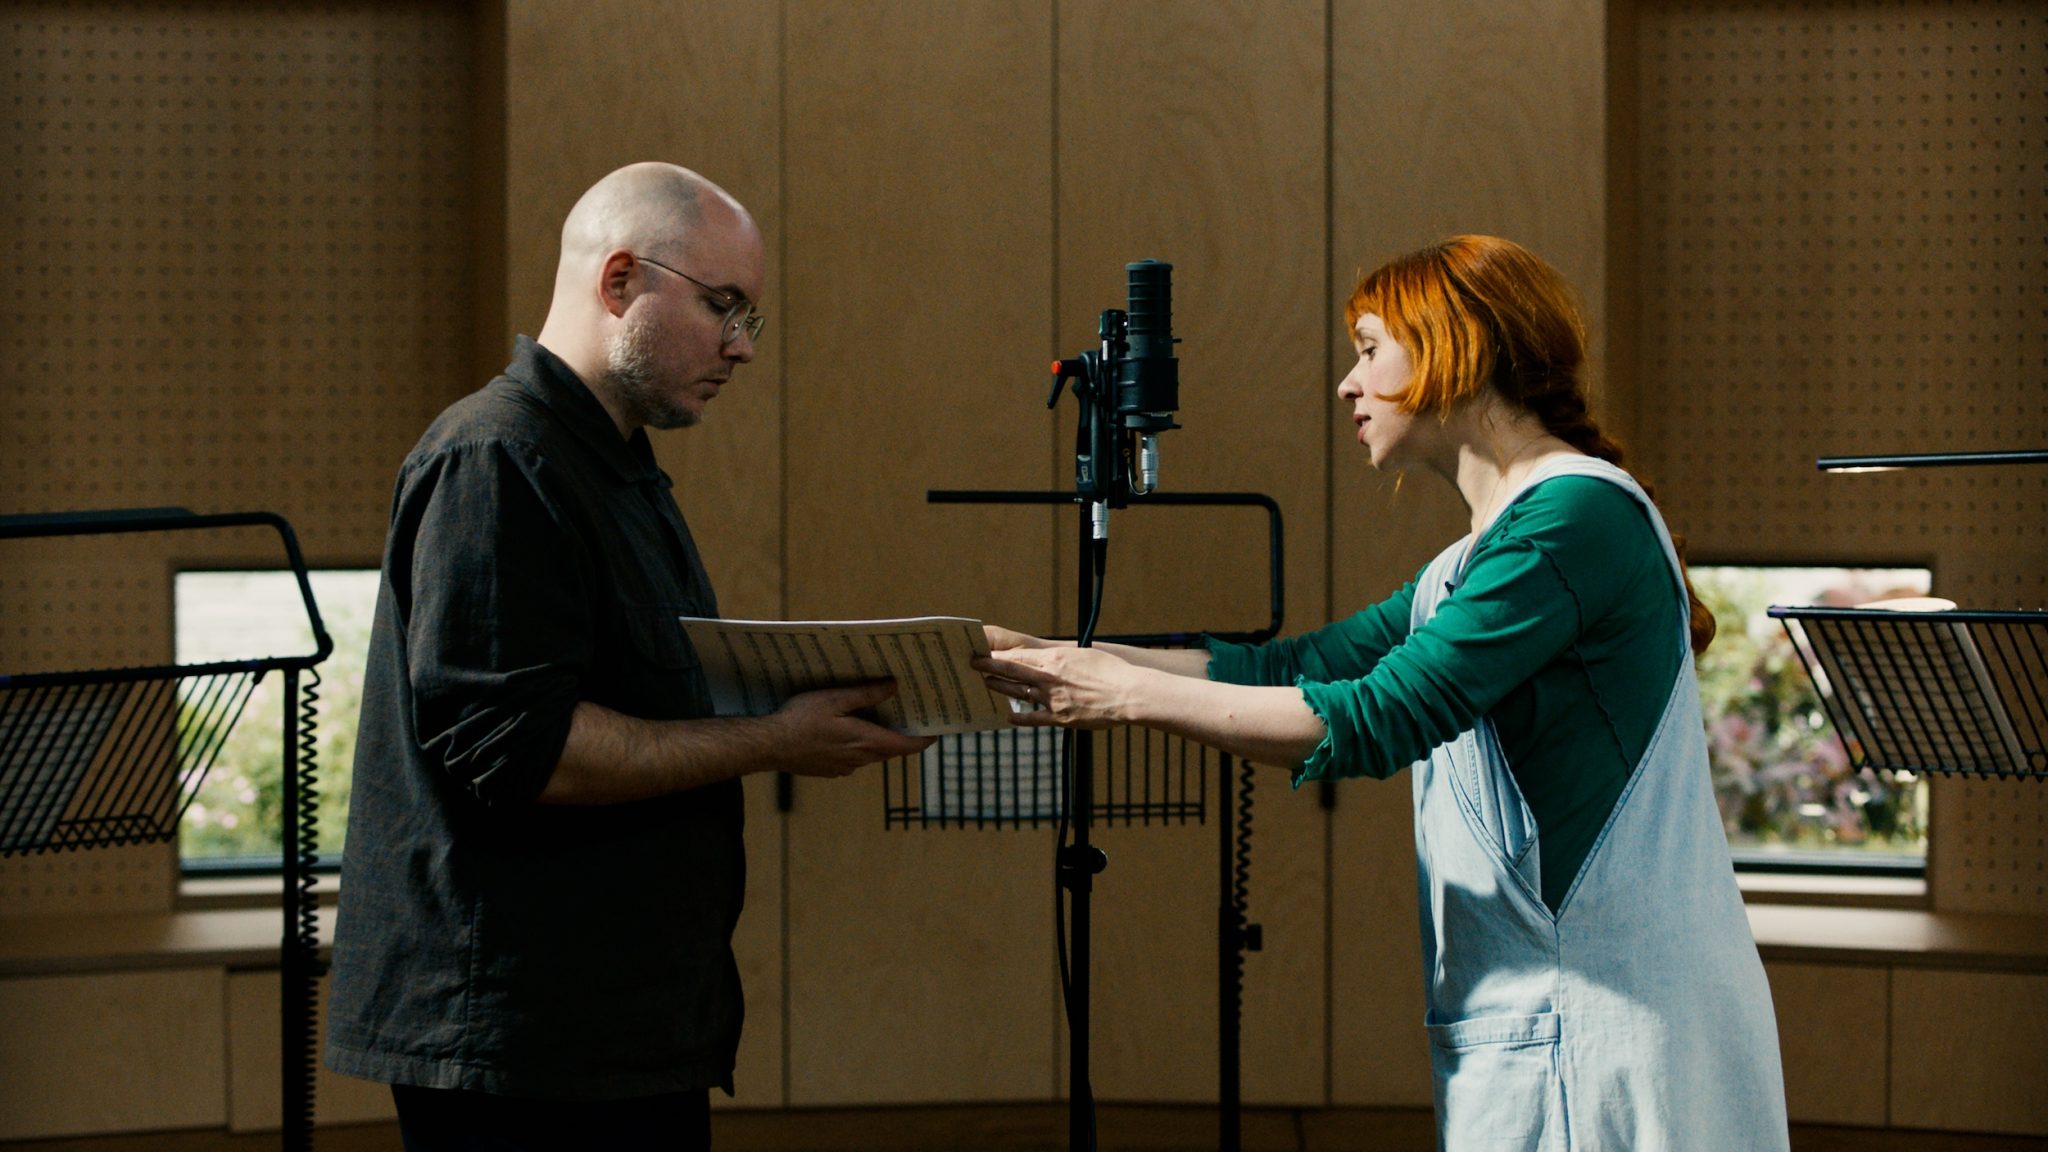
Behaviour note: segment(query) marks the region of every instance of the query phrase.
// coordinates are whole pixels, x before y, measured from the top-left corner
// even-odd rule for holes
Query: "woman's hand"
[[[1054,641],[1044,639],[992,624],[983,624],[987,642],[992,652],[1001,652],[1019,649],[1043,649],[1073,645],[1071,641]]]
[[[1265,764],[1299,766],[1326,736],[1325,722],[1309,708],[1299,688],[1248,686],[1207,681],[1208,652],[1201,650],[1078,647],[1069,642],[1049,641],[986,625],[993,653],[972,662],[992,691],[1035,706],[1035,710],[1013,713],[1009,721],[1016,726],[1096,729],[1125,724],[1145,725]]]
[[[983,673],[988,687],[1000,694],[1038,706],[1037,710],[1012,714],[1011,724],[1021,726],[1053,726],[1091,729],[1138,722],[1133,707],[1153,673],[1098,649],[1056,645],[1003,629],[990,629],[991,644],[1001,655],[975,659],[974,668]],[[1005,639],[1015,637],[1027,643],[997,645],[998,633]]]

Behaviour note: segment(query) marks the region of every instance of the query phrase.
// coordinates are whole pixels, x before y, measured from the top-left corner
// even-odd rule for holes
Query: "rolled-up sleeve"
[[[1317,630],[1256,645],[1239,644],[1204,636],[1201,641],[1210,653],[1209,679],[1220,682],[1264,686],[1289,685],[1302,678],[1320,681],[1354,679],[1365,675],[1406,637],[1415,584],[1411,581],[1398,593],[1347,618]]]
[[[1434,616],[1360,678],[1323,682],[1304,674],[1297,682],[1309,706],[1327,725],[1326,739],[1306,761],[1298,780],[1352,776],[1388,777],[1471,727],[1509,692],[1574,643],[1582,626],[1579,607],[1570,587],[1543,548],[1523,539],[1507,539],[1476,553],[1461,588],[1443,602]]]
[[[1324,628],[1260,645],[1246,645],[1202,637],[1210,653],[1209,679],[1220,682],[1266,686],[1294,685],[1302,691],[1305,703],[1325,723],[1325,735],[1294,776],[1294,786],[1331,774],[1337,755],[1337,727],[1332,722],[1331,701],[1326,690],[1331,682],[1355,682],[1369,674],[1407,638],[1415,585],[1412,580],[1395,595]]]
[[[561,754],[591,655],[588,553],[563,523],[546,495],[546,462],[514,443],[457,444],[419,461],[400,479],[395,540],[440,542],[435,550],[415,549],[406,563],[391,568],[408,574],[408,595],[400,598],[417,739],[428,760],[487,806],[525,804],[540,795]]]

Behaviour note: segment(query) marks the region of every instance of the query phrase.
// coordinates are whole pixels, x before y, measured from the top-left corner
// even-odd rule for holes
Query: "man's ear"
[[[600,268],[598,291],[601,305],[609,315],[620,318],[627,309],[637,292],[634,282],[637,262],[630,251],[622,248],[607,254]]]

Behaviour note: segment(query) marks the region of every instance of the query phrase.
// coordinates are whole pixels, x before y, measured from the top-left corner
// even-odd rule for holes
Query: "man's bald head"
[[[539,340],[589,386],[626,434],[641,425],[672,427],[693,422],[736,365],[753,357],[752,333],[721,339],[722,324],[760,299],[765,269],[762,239],[754,221],[734,197],[696,173],[673,164],[649,162],[625,166],[600,179],[575,204],[565,220],[553,299]]]
[[[616,169],[587,190],[570,211],[563,226],[557,281],[558,296],[566,278],[585,285],[608,253],[624,248],[656,258],[684,258],[691,234],[710,220],[720,224],[741,223],[747,228],[754,227],[744,208],[725,191],[692,170],[668,163],[643,162]]]

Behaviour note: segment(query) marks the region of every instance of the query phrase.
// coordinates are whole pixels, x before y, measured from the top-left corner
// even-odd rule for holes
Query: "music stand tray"
[[[1773,606],[1767,612],[1784,626],[1854,767],[1994,779],[2048,779],[2048,611],[1934,611]]]

